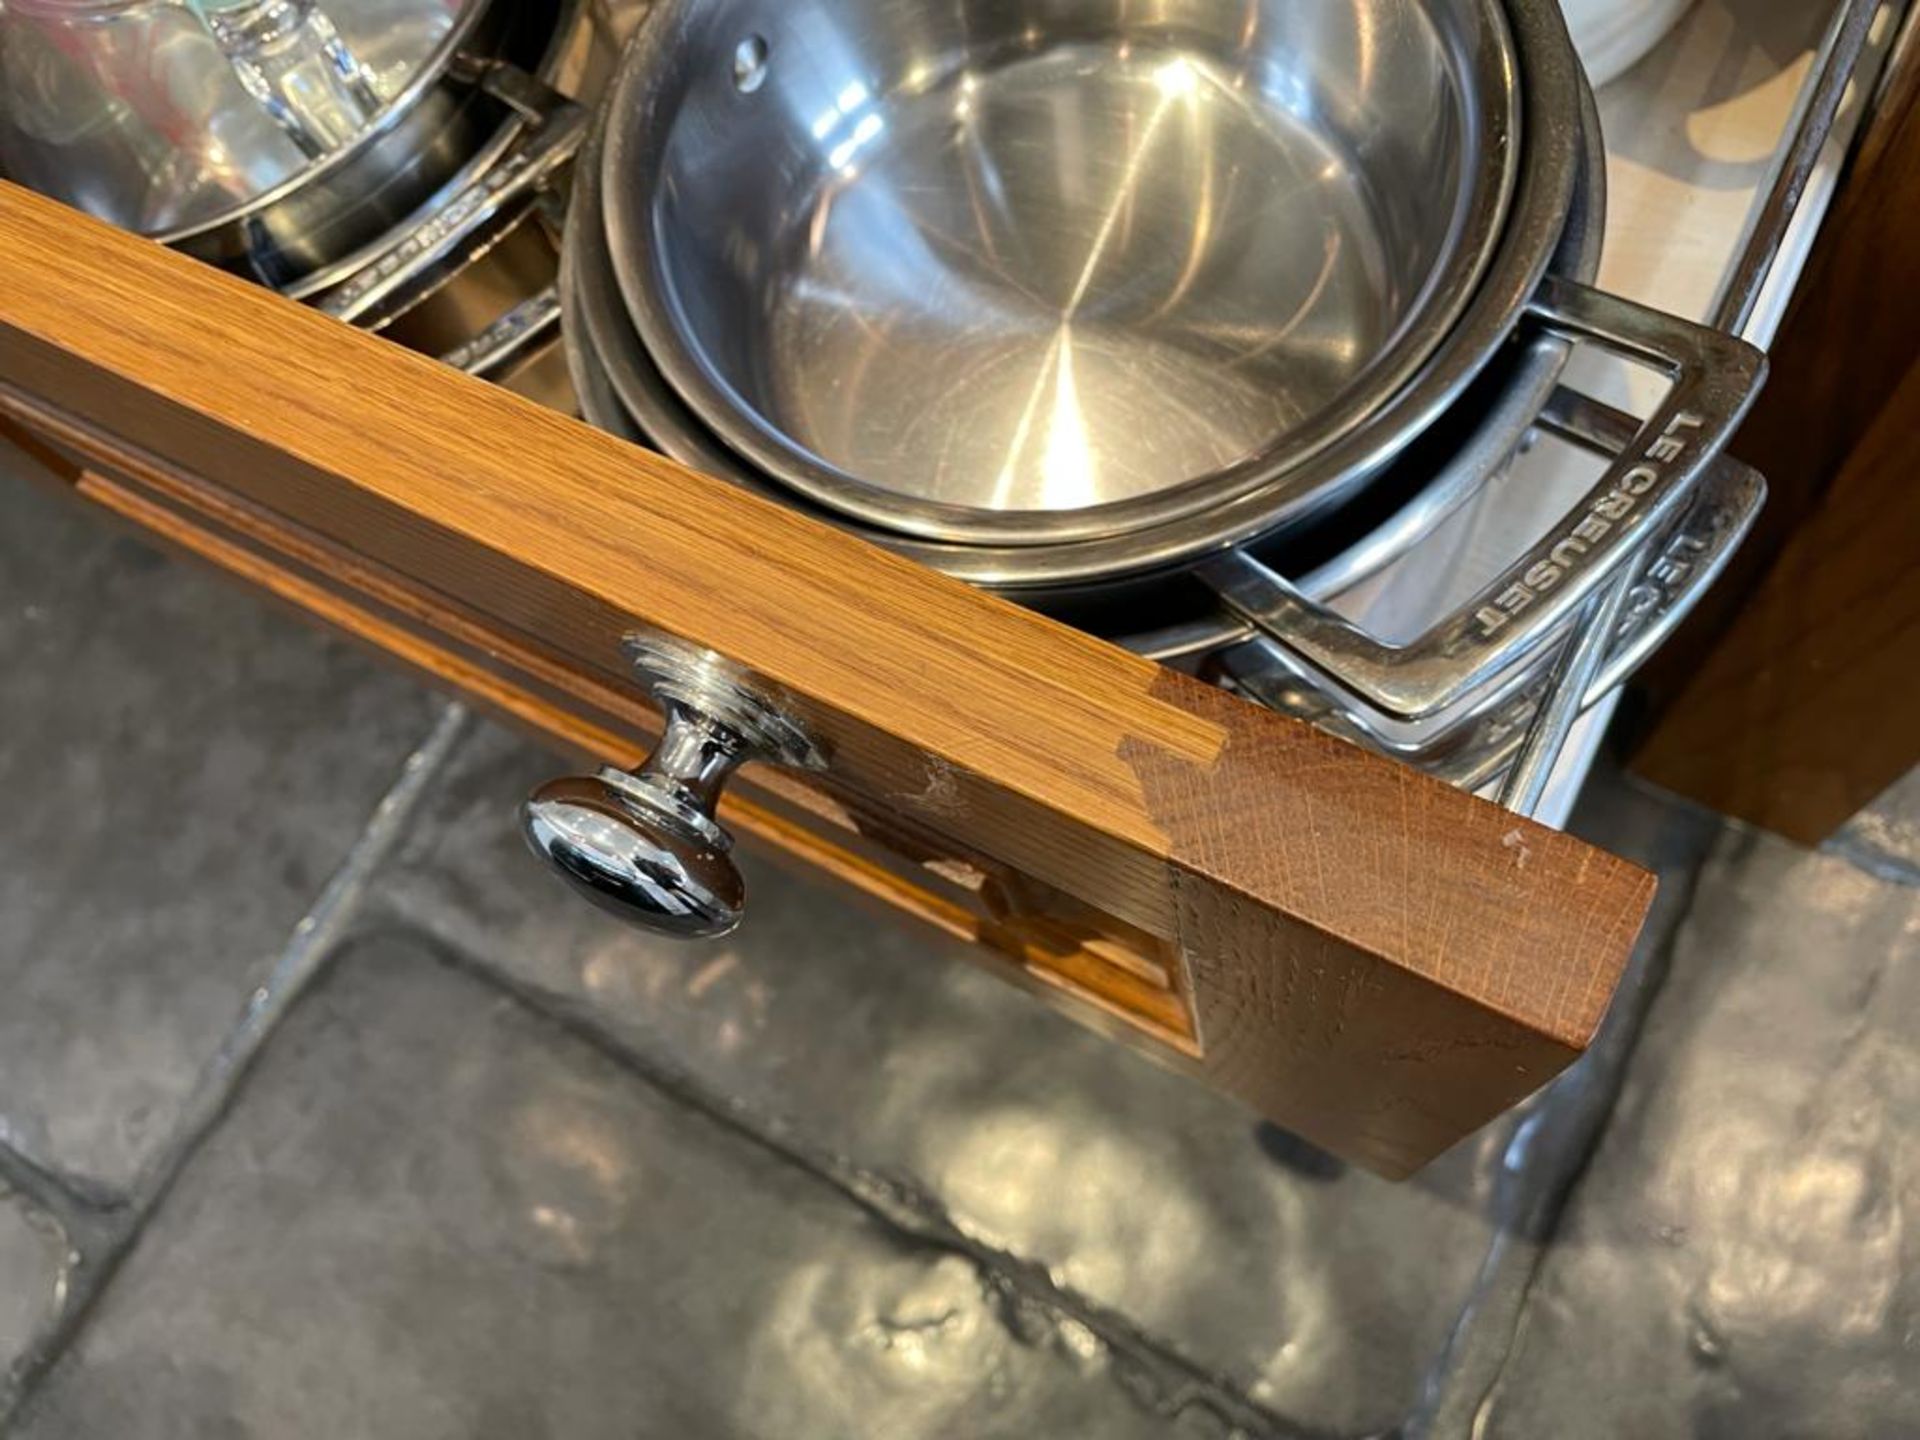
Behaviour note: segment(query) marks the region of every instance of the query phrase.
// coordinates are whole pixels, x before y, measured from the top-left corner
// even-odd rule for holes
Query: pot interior
[[[1498,234],[1486,211],[1500,186],[1485,92],[1486,11],[1446,0],[1298,4],[1296,0],[1067,0],[1022,4],[716,0],[681,7],[654,61],[660,68],[637,315],[668,376],[716,431],[783,480],[815,468],[880,493],[983,512],[1073,512],[1185,487],[1283,444],[1353,396],[1401,345],[1440,339],[1416,333],[1445,276]]]

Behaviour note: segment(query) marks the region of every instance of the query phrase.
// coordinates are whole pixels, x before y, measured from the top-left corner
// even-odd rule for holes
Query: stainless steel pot
[[[1516,178],[1520,124],[1516,53],[1499,0],[1372,0],[1305,6],[1271,0],[927,5],[896,0],[840,5],[742,0],[663,0],[641,29],[616,88],[602,176],[616,269],[641,333],[670,383],[728,446],[813,500],[871,524],[935,540],[1044,545],[1147,528],[1281,475],[1379,411],[1451,333],[1493,257]]]
[[[514,13],[504,46],[490,61],[477,50],[460,52],[441,80],[449,101],[449,130],[432,142],[432,172],[446,177],[415,206],[393,218],[398,205],[379,204],[381,225],[355,225],[353,231],[372,230],[365,243],[277,288],[297,300],[334,299],[338,287],[380,270],[391,276],[376,293],[382,306],[397,288],[391,278],[398,259],[412,259],[430,245],[443,257],[470,237],[481,241],[507,227],[509,210],[542,190],[571,160],[587,127],[582,114],[555,87],[559,67],[581,24],[583,0],[490,0],[490,4]],[[371,302],[322,303],[342,319],[367,323]]]
[[[1719,458],[1664,530],[1647,545],[1632,579],[1586,638],[1561,645],[1562,659],[1515,666],[1436,722],[1400,727],[1295,658],[1284,645],[1222,603],[1258,595],[1275,572],[1298,576],[1299,592],[1325,602],[1370,576],[1426,539],[1443,519],[1503,470],[1524,433],[1535,423],[1608,459],[1633,442],[1634,420],[1553,388],[1570,346],[1553,335],[1540,335],[1497,354],[1449,416],[1423,433],[1361,500],[1302,538],[1290,532],[1242,548],[1234,573],[1162,576],[1083,593],[1021,597],[1138,652],[1168,662],[1187,662],[1267,703],[1475,790],[1502,776],[1516,803],[1526,802],[1525,782],[1559,746],[1535,741],[1616,690],[1696,603],[1751,525],[1765,491],[1759,476],[1731,459]],[[638,444],[658,444],[638,415],[675,437],[672,454],[780,496],[706,436],[653,368],[624,314],[610,268],[598,208],[594,141],[589,143],[574,196],[561,282],[566,356],[575,391],[587,419]],[[1582,174],[1555,258],[1555,272],[1589,279],[1597,265],[1603,222],[1605,172],[1592,96],[1586,93]],[[958,548],[886,535],[829,514],[824,517],[931,564]]]
[[[1008,586],[974,573],[981,554],[976,547],[906,537],[816,506],[763,476],[709,433],[665,381],[631,324],[616,282],[601,205],[600,162],[603,121],[579,162],[568,220],[561,283],[567,349],[586,418],[709,473],[803,509],[919,561],[1014,595],[1022,601],[1161,659],[1193,654],[1247,638],[1255,627],[1224,608],[1211,588],[1188,572],[1171,568],[1114,581]],[[1496,350],[1464,399],[1381,472],[1358,499],[1326,516],[1290,516],[1248,543],[1252,553],[1322,597],[1336,594],[1385,566],[1427,535],[1512,455],[1545,402],[1572,347],[1558,336],[1539,334]],[[1588,281],[1597,269],[1604,219],[1605,170],[1597,113],[1582,86],[1581,168],[1554,255],[1555,272]]]
[[[512,113],[455,180],[397,230],[334,268],[332,273],[287,289],[298,298],[318,298],[319,308],[339,318],[382,330],[401,313],[409,315],[404,342],[428,350],[465,369],[478,362],[483,374],[544,340],[557,326],[558,302],[552,279],[559,260],[557,237],[550,248],[545,284],[533,284],[519,266],[512,282],[521,302],[478,335],[462,324],[463,339],[452,352],[430,337],[444,332],[445,311],[472,315],[471,295],[451,305],[433,305],[443,289],[494,263],[496,249],[533,229],[557,234],[564,209],[563,182],[587,127],[587,116],[605,94],[625,44],[651,0],[558,0],[552,32],[537,71],[529,73],[505,61],[486,67],[478,82]],[[420,326],[411,321],[423,303],[443,311]],[[553,366],[554,378],[564,392],[564,365]]]
[[[271,202],[196,235],[175,240],[180,248],[304,298],[316,295],[366,267],[397,231],[417,225],[420,213],[446,209],[448,202],[495,168],[529,123],[528,109],[500,86],[503,76],[545,76],[578,0],[474,0],[480,13],[461,42],[438,53],[415,97],[404,111],[391,110],[390,126],[364,139],[352,158],[275,196]]]
[[[198,232],[330,161],[364,128],[405,107],[443,49],[463,43],[481,8],[477,0],[326,0],[129,0],[5,0],[0,6],[0,161],[15,178],[130,231],[161,238]]]
[[[1759,353],[1731,336],[1542,273],[1564,219],[1571,174],[1561,186],[1561,152],[1578,148],[1580,78],[1564,26],[1553,0],[1509,0],[1527,118],[1520,184],[1495,261],[1464,315],[1414,378],[1379,412],[1285,473],[1171,520],[1076,541],[971,547],[952,573],[1012,590],[1115,581],[1174,567],[1193,567],[1226,594],[1243,619],[1273,632],[1332,682],[1385,715],[1415,720],[1445,711],[1511,666],[1534,661],[1686,506],[1757,391],[1765,366]],[[1594,490],[1556,527],[1464,607],[1402,645],[1363,632],[1264,568],[1248,573],[1243,546],[1288,521],[1347,499],[1436,418],[1516,332],[1524,338],[1544,333],[1591,342],[1662,373],[1671,383],[1663,402]],[[614,109],[602,179],[619,174],[614,147],[627,128],[663,118]],[[616,265],[636,232],[609,209],[608,222]],[[1151,426],[1153,415],[1143,409],[1136,428]]]
[[[46,162],[19,177],[207,261],[302,297],[326,289],[378,253],[397,228],[416,222],[421,210],[462,189],[510,143],[521,116],[493,82],[503,65],[537,74],[545,63],[573,0],[470,0],[426,6],[438,26],[398,26],[394,6],[358,0],[339,7],[341,29],[350,42],[397,74],[373,120],[352,141],[311,160],[243,92],[215,46],[174,44],[169,52],[190,72],[168,88],[194,94],[204,127],[167,142],[194,152],[188,169],[199,175],[215,168],[217,183],[198,183],[181,209],[129,210],[125,197],[143,191],[112,183],[161,164],[137,129],[121,127],[101,164],[84,163],[47,136],[38,152]],[[401,35],[426,28],[432,41],[405,66]],[[10,133],[10,157],[18,153],[18,129]]]

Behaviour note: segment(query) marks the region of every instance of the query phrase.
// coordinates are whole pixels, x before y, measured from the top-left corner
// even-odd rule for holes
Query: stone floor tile
[[[780,1437],[1143,1437],[1201,1433],[1143,1409],[1098,1344],[1072,1329],[1016,1339],[995,1291],[969,1261],[906,1240],[808,1173],[644,1082],[589,1043],[402,935],[363,938],[291,1014],[223,1125],[186,1169],[70,1352],[22,1411],[21,1440],[55,1437],[406,1437]]]
[[[1498,1211],[1501,1230],[1411,1434],[1436,1440],[1475,1435],[1475,1420],[1508,1361],[1534,1281],[1553,1242],[1562,1208],[1610,1117],[1647,1014],[1664,981],[1672,938],[1690,909],[1696,875],[1723,821],[1651,787],[1638,784],[1603,759],[1582,793],[1569,830],[1656,873],[1660,884],[1645,929],[1605,1020],[1585,1056],[1525,1109],[1509,1151],[1520,1178]]]
[[[1528,1306],[1521,1339],[1480,1433],[1493,1437],[1720,1437],[1843,1440],[1920,1435],[1920,1151],[1913,1140],[1920,1109],[1920,894],[1770,837],[1727,831],[1703,874],[1611,1125],[1576,1193]]]
[[[1495,1194],[1528,1183],[1503,1174],[1509,1122],[1471,1138],[1409,1185],[1386,1185],[1256,1125],[1240,1107],[1087,1032],[966,962],[964,946],[849,899],[844,890],[748,853],[749,919],[734,938],[697,947],[655,940],[619,926],[570,896],[528,856],[512,825],[517,798],[561,763],[497,730],[480,729],[443,774],[388,877],[385,901],[409,922],[610,1026],[639,1051],[774,1116],[865,1167],[911,1178],[974,1237],[1045,1264],[1057,1281],[1133,1319],[1289,1422],[1341,1435],[1371,1432],[1401,1421],[1415,1406],[1479,1275],[1497,1224]]]
[[[21,1198],[0,1186],[0,1395],[4,1395],[6,1374],[22,1356],[30,1340],[52,1316],[58,1306],[65,1247],[54,1223],[32,1211]]]
[[[1865,807],[1829,842],[1829,849],[1882,877],[1912,886],[1920,886],[1920,767],[1916,768]]]
[[[0,1136],[46,1166],[122,1187],[168,1133],[195,1079],[257,982],[431,724],[437,703],[413,684],[229,582],[122,535],[75,501],[26,484],[20,452],[0,448],[0,792],[0,994]]]

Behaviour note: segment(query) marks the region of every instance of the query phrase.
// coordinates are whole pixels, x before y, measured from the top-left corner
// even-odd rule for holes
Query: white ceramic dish
[[[1642,59],[1680,20],[1693,0],[1561,0],[1573,41],[1594,87],[1603,86]]]

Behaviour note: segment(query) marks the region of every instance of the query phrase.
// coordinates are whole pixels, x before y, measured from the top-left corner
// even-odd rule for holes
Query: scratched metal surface
[[[323,639],[289,615],[111,528],[89,507],[30,485],[20,452],[0,446],[0,1111],[0,1139],[89,1186],[118,1193],[165,1144],[204,1065],[311,899],[358,835],[406,754],[430,726],[434,700],[344,642]]]
[[[1530,1300],[1519,1344],[1479,1432],[1492,1437],[1802,1437],[1873,1440],[1920,1434],[1920,892],[1766,836],[1725,832],[1705,870],[1612,1122],[1568,1211]]]

